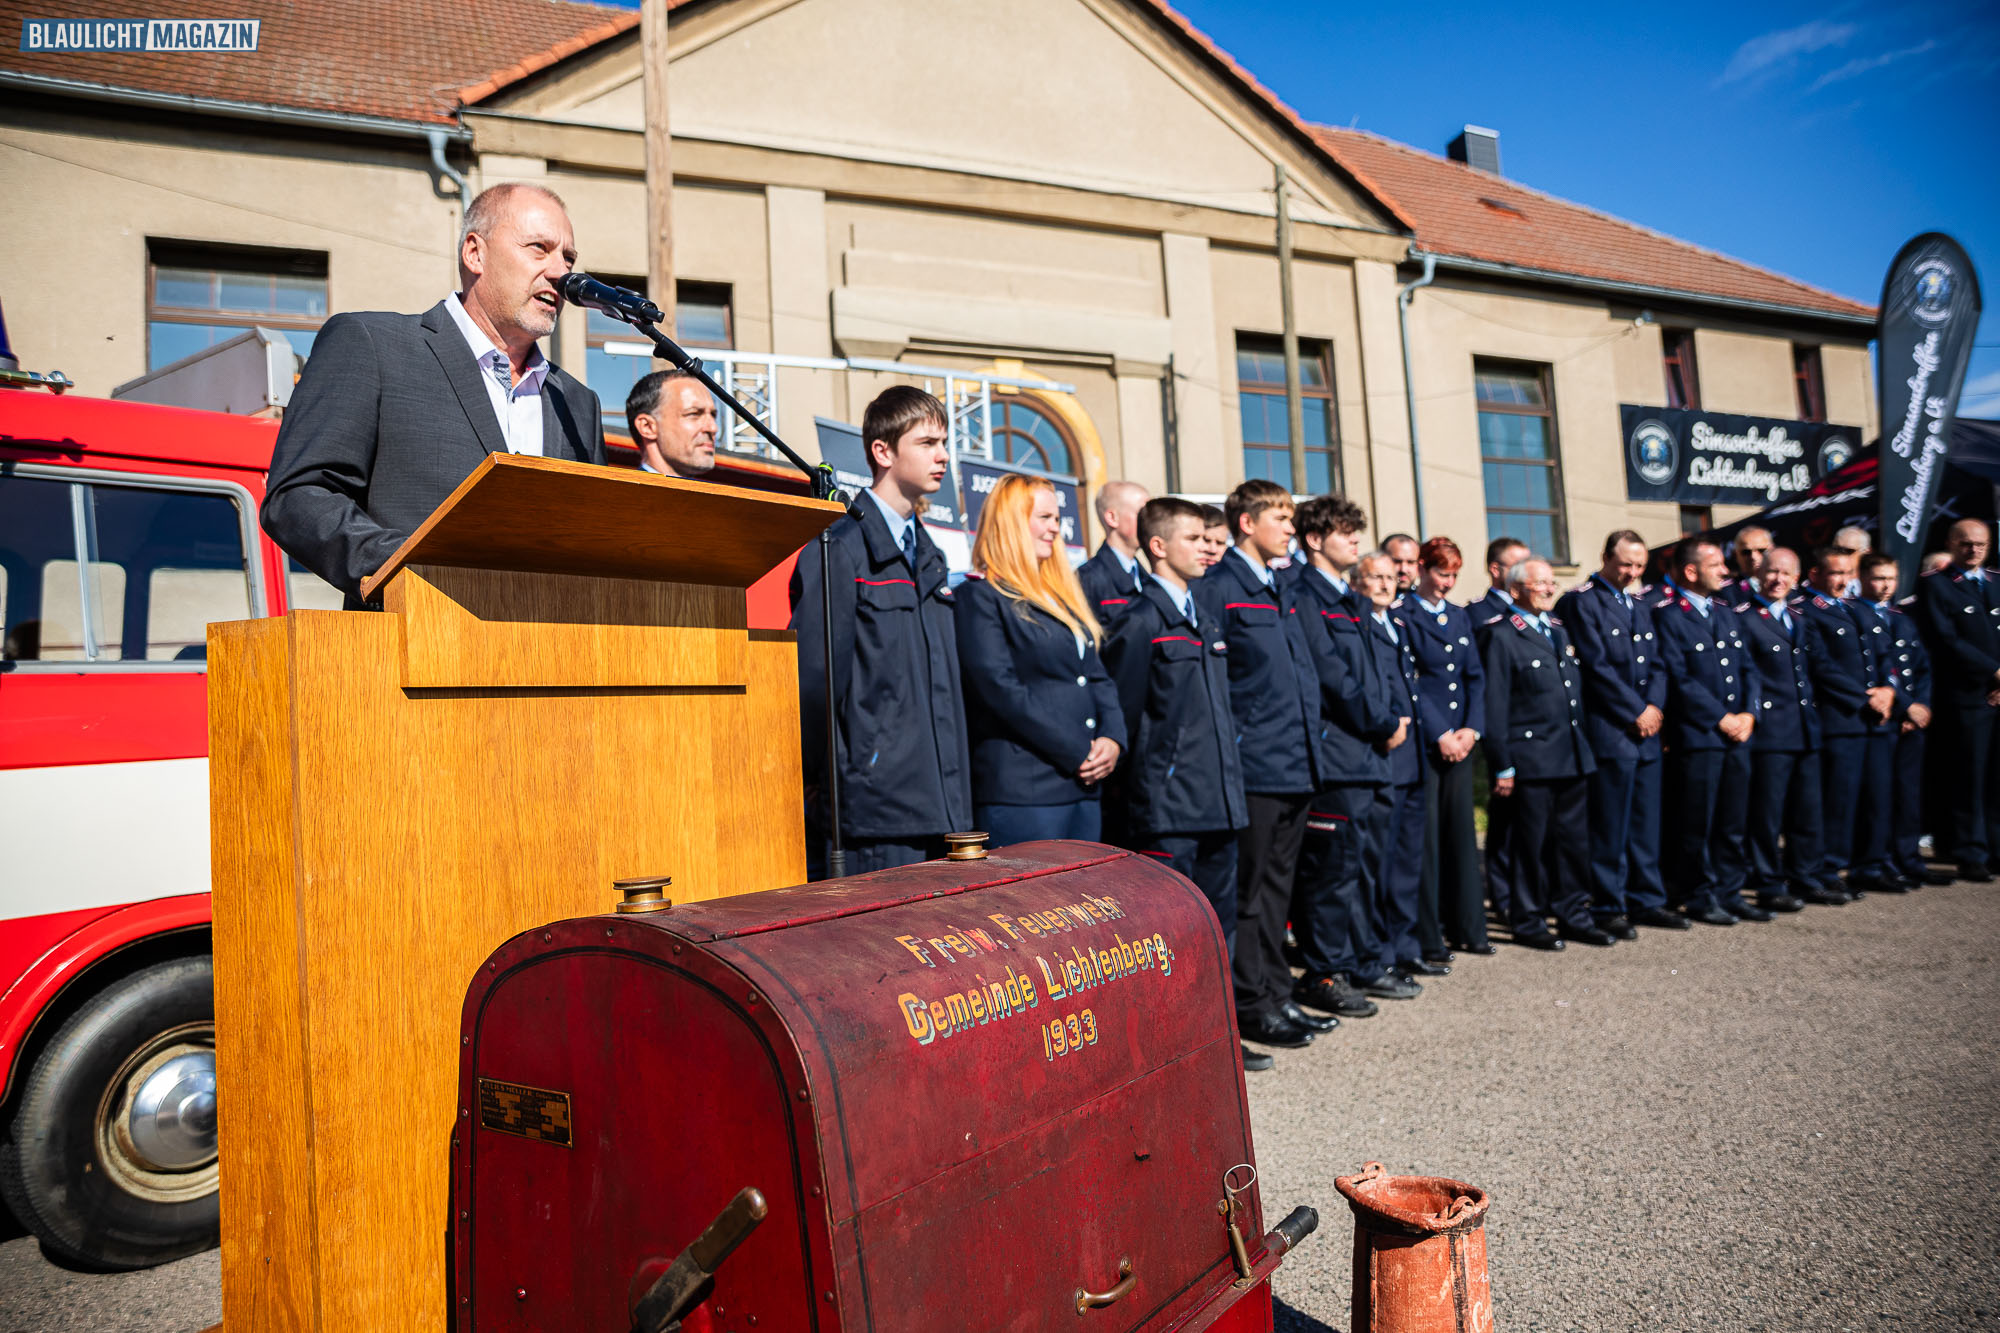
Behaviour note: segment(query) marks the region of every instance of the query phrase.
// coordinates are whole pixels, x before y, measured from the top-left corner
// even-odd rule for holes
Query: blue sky
[[[2000,5],[1920,1],[1906,6],[1617,6],[1550,0],[1532,12],[1447,0],[1418,7],[1336,5],[1296,0],[1176,0],[1178,9],[1308,120],[1367,129],[1438,153],[1466,122],[1499,130],[1504,174],[1516,180],[1860,300],[1876,302],[1886,267],[1903,241],[1924,230],[1946,230],[1965,246],[1980,271],[1985,310],[1960,415],[2000,417]]]

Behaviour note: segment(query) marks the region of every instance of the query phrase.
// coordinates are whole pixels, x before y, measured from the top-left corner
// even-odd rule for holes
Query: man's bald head
[[[1775,604],[1784,602],[1798,586],[1801,574],[1800,562],[1795,552],[1788,548],[1774,546],[1764,554],[1760,567],[1755,576],[1757,588],[1765,599]]]
[[[1130,557],[1136,555],[1139,549],[1137,526],[1139,512],[1151,497],[1145,487],[1128,480],[1112,480],[1101,487],[1094,499],[1093,507],[1113,548]]]

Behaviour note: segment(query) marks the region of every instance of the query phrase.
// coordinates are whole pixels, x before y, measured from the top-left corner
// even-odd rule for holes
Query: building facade
[[[1518,533],[1567,564],[1591,565],[1604,531],[1629,525],[1658,540],[1712,516],[1627,499],[1621,404],[1682,405],[1794,420],[1822,417],[1874,435],[1870,308],[1531,191],[1491,172],[1370,136],[1309,126],[1168,8],[1143,0],[683,0],[670,23],[674,241],[680,335],[691,344],[847,365],[777,368],[779,431],[811,455],[815,417],[851,421],[886,382],[933,377],[878,368],[885,361],[1067,386],[995,390],[990,422],[996,455],[1021,466],[1074,477],[1085,494],[1111,477],[1212,497],[1251,474],[1290,481],[1274,182],[1283,169],[1293,226],[1295,315],[1302,346],[1309,489],[1346,489],[1388,530],[1447,532],[1474,554],[1492,531]],[[262,1],[265,48],[252,55],[0,55],[0,222],[15,242],[0,258],[0,295],[23,363],[62,370],[95,395],[253,322],[283,330],[302,352],[329,311],[424,308],[452,289],[461,192],[515,179],[546,184],[569,203],[585,269],[642,286],[646,267],[643,94],[636,14],[548,0],[418,0],[386,32],[329,3]],[[615,432],[625,388],[646,362],[616,352],[621,330],[566,311],[550,353],[601,391]]]

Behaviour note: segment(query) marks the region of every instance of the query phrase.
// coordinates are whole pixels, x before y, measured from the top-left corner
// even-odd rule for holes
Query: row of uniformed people
[[[1691,919],[1722,926],[1799,910],[1808,903],[1839,904],[1870,890],[1904,891],[1925,881],[1917,850],[1920,780],[1895,776],[1921,773],[1930,697],[1928,656],[1913,623],[1894,603],[1897,567],[1885,555],[1861,558],[1859,598],[1843,596],[1857,576],[1855,553],[1832,547],[1815,553],[1809,589],[1798,591],[1799,559],[1783,547],[1767,551],[1751,584],[1732,602],[1729,573],[1717,544],[1694,539],[1676,547],[1659,588],[1633,591],[1648,552],[1639,535],[1625,530],[1607,539],[1601,571],[1556,603],[1548,564],[1511,552],[1510,606],[1486,616],[1488,758],[1496,777],[1488,862],[1493,898],[1523,942],[1559,949],[1566,938],[1599,945],[1634,936],[1637,925],[1684,929]]]

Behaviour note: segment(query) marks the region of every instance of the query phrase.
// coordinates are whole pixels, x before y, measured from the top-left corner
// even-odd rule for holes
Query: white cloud
[[[1968,417],[1991,417],[2000,414],[2000,369],[1968,378],[1962,389],[1958,409],[1958,415]]]
[[[1852,60],[1821,75],[1807,89],[1808,93],[1816,92],[1828,85],[1861,75],[1905,59],[1931,51],[1940,44],[1934,39],[1929,39],[1917,45],[1869,57]]]
[[[1718,81],[1722,85],[1738,81],[1800,56],[1843,45],[1858,32],[1858,25],[1815,20],[1792,28],[1768,32],[1743,43],[1734,54]]]

